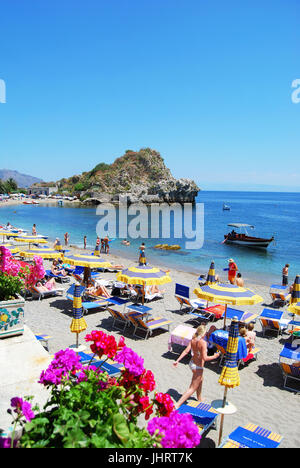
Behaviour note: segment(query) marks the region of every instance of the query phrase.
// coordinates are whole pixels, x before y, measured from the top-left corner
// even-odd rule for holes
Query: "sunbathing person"
[[[51,271],[53,275],[58,276],[67,276],[67,272],[62,268],[59,265],[58,261],[56,260],[54,260],[52,265],[51,267]]]
[[[44,284],[40,281],[36,283],[36,286],[39,290],[39,292],[48,292],[54,289],[55,289],[55,280],[56,279],[52,278],[51,279],[44,283]]]
[[[151,295],[154,294],[162,294],[166,291],[164,290],[160,290],[157,285],[152,285],[147,287],[147,293]]]
[[[99,286],[95,286],[87,288],[87,291],[90,295],[95,296],[100,296],[109,298],[111,295],[108,291],[106,287],[102,285],[97,285]]]

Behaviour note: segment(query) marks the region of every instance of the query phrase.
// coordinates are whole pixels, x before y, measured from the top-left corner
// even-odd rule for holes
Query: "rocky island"
[[[193,203],[200,189],[193,180],[183,178],[177,179],[173,177],[170,170],[165,166],[164,161],[159,152],[149,148],[143,148],[138,151],[127,150],[124,155],[118,158],[111,164],[101,163],[89,172],[85,172],[80,175],[75,175],[67,179],[62,179],[56,183],[60,193],[67,193],[78,196],[83,204],[91,205],[95,205],[106,202],[117,203],[120,196],[127,197],[128,204],[139,202],[148,204],[165,202],[170,203],[176,202],[181,203]]]

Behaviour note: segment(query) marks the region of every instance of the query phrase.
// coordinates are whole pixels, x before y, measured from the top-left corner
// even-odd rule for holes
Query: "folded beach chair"
[[[137,316],[135,312],[126,314],[129,320],[130,320],[134,327],[133,335],[136,336],[137,330],[141,330],[145,332],[145,339],[147,339],[149,335],[152,335],[153,331],[157,329],[167,327],[168,331],[170,326],[173,322],[162,317],[154,317],[146,318],[147,314],[138,314]]]
[[[46,270],[45,273],[45,277],[49,278],[53,278],[58,281],[63,283],[66,282],[70,282],[70,277],[61,275],[54,275],[51,270]]]
[[[266,331],[270,331],[276,333],[278,337],[278,335],[283,333],[288,327],[290,321],[286,319],[282,319],[283,312],[281,311],[269,309],[264,309],[260,315],[259,318],[262,328],[263,336],[265,336]]]
[[[51,290],[47,291],[43,291],[40,287],[36,286],[30,286],[28,290],[28,291],[31,295],[33,299],[37,298],[39,300],[46,298],[55,296],[63,294],[64,290],[63,288],[55,288]]]
[[[95,367],[101,367],[101,370],[106,371],[111,377],[116,376],[118,376],[121,372],[122,367],[123,369],[123,365],[118,363],[117,362],[110,359],[106,361],[100,359],[95,355],[93,353],[89,353],[79,352],[78,355],[80,359],[81,364],[85,365],[89,364]]]
[[[212,428],[216,429],[217,423],[218,414],[216,410],[210,405],[205,403],[200,403],[197,401],[191,401],[186,404],[181,405],[177,411],[180,413],[187,413],[192,415],[194,421],[197,425],[199,429],[200,435],[205,433]]]
[[[273,284],[270,288],[269,292],[272,300],[272,305],[274,306],[278,305],[278,306],[282,305],[282,306],[286,305],[289,301],[291,297],[291,295],[289,291],[289,288],[285,286]]]
[[[179,303],[180,305],[180,311],[184,306],[188,308],[190,312],[194,312],[195,310],[204,309],[207,305],[207,301],[199,299],[190,299],[189,294],[189,287],[176,283],[175,286],[175,297]]]
[[[263,428],[257,425],[249,423],[245,427],[240,426],[235,429],[229,436],[224,439],[218,448],[277,448],[280,444],[283,438],[281,435]]]

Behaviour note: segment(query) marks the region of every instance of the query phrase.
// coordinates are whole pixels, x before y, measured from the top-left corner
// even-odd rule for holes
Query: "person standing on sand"
[[[37,235],[36,224],[33,224],[32,231],[32,235],[35,236]]]
[[[283,286],[287,286],[288,284],[288,273],[290,265],[288,264],[286,264],[283,269],[282,272],[282,284]]]
[[[229,259],[228,262],[228,269],[225,270],[228,270],[228,280],[231,284],[235,284],[235,280],[238,269],[238,268],[236,264],[233,259]]]
[[[139,266],[142,266],[147,264],[145,254],[145,245],[143,242],[140,247],[139,254]]]
[[[67,231],[64,235],[65,245],[68,246],[69,239],[69,235]]]
[[[84,249],[86,249],[87,243],[87,236],[84,236]]]
[[[211,356],[207,356],[207,344],[204,338],[206,334],[206,327],[202,325],[197,328],[195,333],[190,343],[189,344],[179,357],[173,364],[174,367],[176,367],[182,358],[186,356],[191,350],[192,354],[192,358],[189,364],[189,366],[193,374],[192,379],[190,386],[175,405],[175,409],[177,409],[190,397],[196,392],[198,402],[202,402],[202,396],[203,374],[205,362],[216,360],[220,356],[219,352],[215,353]]]

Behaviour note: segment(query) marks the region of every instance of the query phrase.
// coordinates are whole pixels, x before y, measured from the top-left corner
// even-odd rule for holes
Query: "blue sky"
[[[0,23],[0,78],[6,83],[6,104],[0,104],[0,168],[13,169],[51,181],[89,170],[102,161],[109,163],[129,149],[152,148],[159,150],[175,177],[191,177],[204,189],[283,190],[300,191],[300,105],[292,102],[292,82],[300,77],[300,0],[135,0],[39,0],[2,0]]]

